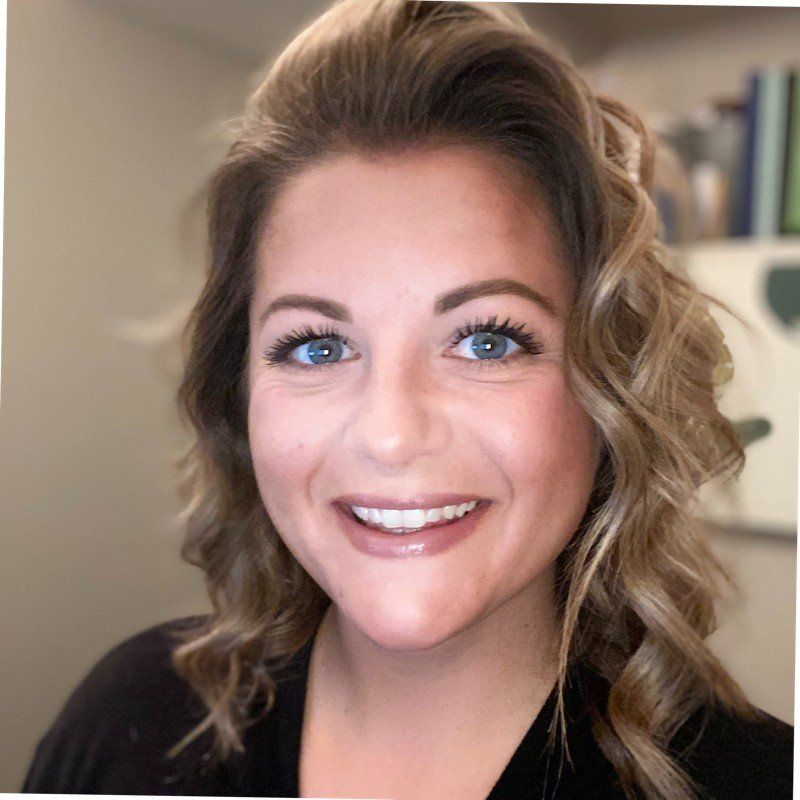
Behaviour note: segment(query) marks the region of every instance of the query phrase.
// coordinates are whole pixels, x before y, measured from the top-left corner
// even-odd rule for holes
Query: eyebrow
[[[471,300],[485,296],[501,294],[511,294],[520,296],[533,302],[538,305],[551,316],[556,317],[558,316],[554,303],[546,297],[528,285],[512,279],[489,279],[464,285],[441,295],[436,298],[434,309],[434,315],[441,315]]]
[[[434,315],[438,316],[450,311],[467,302],[481,297],[500,294],[513,294],[532,301],[553,317],[559,316],[552,301],[528,285],[512,279],[489,279],[463,285],[436,297],[434,305]],[[351,322],[352,318],[347,308],[342,304],[328,299],[298,294],[282,295],[270,303],[258,319],[261,326],[271,314],[282,309],[307,309],[339,322]]]
[[[346,307],[338,302],[322,298],[298,294],[291,294],[281,296],[270,303],[258,319],[261,326],[269,316],[280,309],[305,309],[313,311],[334,320],[342,322],[351,322],[352,318]]]

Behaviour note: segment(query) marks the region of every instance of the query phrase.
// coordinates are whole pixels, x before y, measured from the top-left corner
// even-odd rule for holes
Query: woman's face
[[[542,204],[511,189],[517,179],[503,161],[474,149],[450,148],[394,157],[340,156],[307,169],[283,188],[259,245],[250,327],[248,426],[255,472],[265,508],[289,549],[350,622],[377,644],[396,651],[429,648],[478,622],[524,591],[552,600],[553,565],[585,512],[597,461],[593,426],[565,382],[563,351],[569,292],[565,268]]]

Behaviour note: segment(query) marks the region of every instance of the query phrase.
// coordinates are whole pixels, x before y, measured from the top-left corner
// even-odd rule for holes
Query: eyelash
[[[301,364],[290,358],[292,352],[298,347],[319,339],[335,339],[345,345],[349,344],[347,337],[342,336],[338,331],[329,326],[322,329],[315,329],[310,326],[306,326],[280,338],[263,354],[268,364],[273,365],[287,363],[293,368],[318,370],[324,367],[335,366],[338,362],[316,365]],[[454,334],[449,347],[455,347],[464,339],[477,333],[491,333],[508,337],[519,346],[518,355],[537,355],[543,352],[543,347],[531,332],[524,331],[525,323],[513,324],[508,317],[505,322],[498,324],[496,315],[483,320],[477,320],[458,329]],[[494,359],[475,359],[473,363],[481,368],[494,368],[506,366],[510,360],[516,360],[513,354],[510,358]]]
[[[329,326],[322,329],[315,329],[309,326],[299,330],[295,329],[289,334],[278,339],[267,351],[264,355],[265,360],[271,365],[287,362],[293,367],[313,369],[328,366],[333,366],[333,364],[315,365],[305,365],[290,359],[291,352],[300,346],[319,339],[335,339],[345,345],[349,344],[348,339]]]
[[[480,368],[493,368],[505,366],[518,355],[538,355],[542,353],[544,348],[532,333],[524,330],[525,323],[518,323],[512,324],[510,317],[503,322],[498,324],[496,315],[483,320],[477,320],[457,329],[449,346],[454,347],[464,339],[477,333],[490,333],[505,336],[515,342],[521,348],[516,355],[512,355],[508,358],[494,359],[475,359],[474,364]]]

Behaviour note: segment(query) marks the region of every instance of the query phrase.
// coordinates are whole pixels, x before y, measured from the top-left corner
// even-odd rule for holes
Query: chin
[[[423,607],[415,607],[404,604],[387,607],[387,603],[375,602],[370,605],[369,614],[365,614],[362,607],[353,615],[346,609],[341,609],[361,633],[382,649],[392,652],[411,652],[428,650],[446,641],[467,625],[468,621],[463,618],[463,612],[456,618],[449,618],[441,611]]]
[[[423,629],[411,630],[400,630],[385,626],[379,629],[363,631],[375,645],[386,651],[395,653],[414,652],[422,652],[436,647],[448,639],[453,632],[444,633],[438,630]]]

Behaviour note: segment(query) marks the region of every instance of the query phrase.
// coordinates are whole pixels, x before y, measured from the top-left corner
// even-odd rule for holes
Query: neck
[[[311,680],[325,687],[324,694],[337,716],[345,716],[359,733],[381,737],[406,736],[424,731],[429,735],[449,735],[462,730],[482,737],[509,718],[531,719],[546,700],[556,680],[556,618],[551,575],[533,584],[475,623],[425,651],[389,651],[369,639],[332,604],[327,610],[316,636],[311,666]]]

